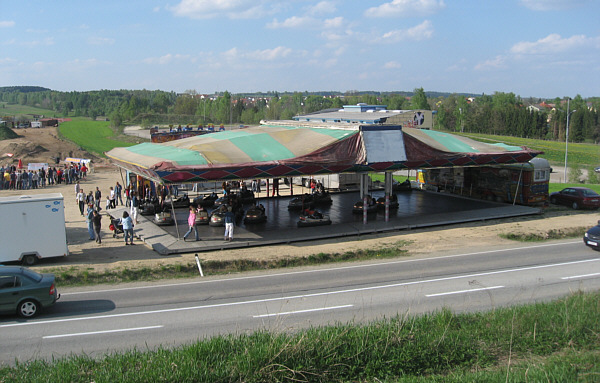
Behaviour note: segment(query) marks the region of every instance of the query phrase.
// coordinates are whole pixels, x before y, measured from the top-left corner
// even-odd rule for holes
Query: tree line
[[[453,132],[482,133],[561,141],[565,140],[567,115],[569,113],[569,142],[600,142],[600,123],[599,118],[600,98],[583,99],[579,94],[570,101],[568,112],[566,98],[557,98],[552,100],[532,99],[524,100],[512,93],[497,92],[492,95],[454,94],[427,92],[420,88],[410,92],[369,92],[349,91],[344,93],[336,92],[274,92],[234,95],[227,91],[208,96],[189,90],[181,94],[156,90],[104,90],[80,92],[61,92],[39,87],[0,87],[0,101],[49,109],[61,116],[85,116],[94,119],[100,116],[108,117],[114,126],[132,123],[148,126],[159,124],[256,124],[263,120],[286,120],[295,116],[360,103],[375,105],[386,105],[389,110],[426,109],[435,111],[434,128]]]

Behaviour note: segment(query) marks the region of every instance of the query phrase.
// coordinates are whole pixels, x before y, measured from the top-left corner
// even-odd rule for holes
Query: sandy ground
[[[551,230],[594,226],[600,217],[596,211],[575,211],[560,207],[552,207],[542,215],[456,225],[451,226],[355,237],[297,243],[282,245],[200,253],[200,258],[207,260],[217,259],[221,260],[246,259],[264,260],[291,257],[298,257],[321,253],[332,253],[362,249],[373,249],[389,247],[401,242],[408,243],[404,248],[414,257],[433,256],[459,252],[475,252],[480,250],[519,246],[519,243],[498,237],[503,233],[535,233],[544,234]],[[160,255],[138,240],[136,246],[125,246],[122,239],[113,239],[108,227],[108,218],[103,221],[103,240],[101,246],[89,240],[85,218],[80,215],[75,198],[74,185],[54,185],[44,189],[30,190],[27,194],[53,193],[58,192],[64,196],[67,237],[70,253],[69,257],[42,262],[37,268],[64,266],[69,267],[83,267],[97,271],[108,268],[132,268],[181,263],[195,263],[194,254]],[[102,161],[96,161],[87,179],[81,182],[81,187],[87,192],[98,186],[105,196],[110,188],[118,181],[124,185],[123,175],[117,168]],[[73,155],[86,156],[85,152],[79,153],[73,145],[58,139],[51,129],[27,129],[34,132],[18,141],[31,142],[41,139],[48,153],[66,153],[73,149]],[[49,162],[42,156],[30,156],[25,162]],[[2,190],[0,196],[5,196],[26,193]],[[0,141],[0,155],[10,142]],[[6,158],[2,158],[3,164],[7,163]]]

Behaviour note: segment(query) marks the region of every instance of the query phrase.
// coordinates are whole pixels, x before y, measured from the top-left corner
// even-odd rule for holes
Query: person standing
[[[78,180],[75,184],[74,190],[75,188],[75,193],[77,196],[80,191],[81,190],[80,183]]]
[[[121,220],[121,223],[123,227],[124,235],[125,245],[134,245],[133,240],[133,229],[134,225],[132,219],[126,211],[125,211]],[[130,243],[128,243],[128,238],[130,239]]]
[[[99,187],[96,187],[96,190],[94,195],[95,199],[96,210],[100,211],[101,209],[101,205],[100,207],[101,201],[101,199],[102,195],[100,189],[99,191]]]
[[[110,208],[116,208],[116,202],[115,197],[116,199],[114,188],[111,186],[109,189],[109,202]]]
[[[190,235],[193,230],[195,233],[195,240],[199,242],[199,236],[198,231],[196,225],[196,217],[197,213],[196,208],[192,205],[190,205],[189,209],[189,213],[188,220],[189,230],[183,235],[184,243],[188,235]]]
[[[81,216],[84,216],[84,212],[86,196],[83,190],[84,189],[79,189],[79,190],[76,196],[76,200],[78,204]]]
[[[122,186],[117,181],[114,189],[115,195],[115,206],[117,202],[121,204],[119,205],[123,205],[122,194]]]
[[[137,215],[138,217],[138,211],[139,201],[137,195],[137,194],[133,189],[131,192],[131,202],[130,213],[131,217],[135,224],[138,224]]]
[[[229,210],[225,213],[224,217],[225,227],[224,240],[227,241],[231,241],[233,240],[233,236],[234,226],[235,216],[233,212]]]
[[[101,230],[101,220],[102,216],[100,214],[97,210],[94,210],[92,219],[93,223],[93,227],[95,234],[95,241],[99,244],[101,244],[101,238],[100,234]]]
[[[93,214],[94,212],[93,203],[89,203],[86,215],[86,221],[88,229],[89,238],[90,240],[94,240],[95,238],[93,224]]]

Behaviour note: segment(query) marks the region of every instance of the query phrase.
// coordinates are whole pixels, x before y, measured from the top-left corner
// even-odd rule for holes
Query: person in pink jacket
[[[190,205],[189,210],[190,210],[189,214],[188,219],[189,230],[185,233],[183,237],[184,241],[186,240],[187,236],[191,234],[192,231],[196,232],[195,233],[195,240],[200,241],[198,231],[196,225],[196,216],[197,212],[195,207],[192,205]]]

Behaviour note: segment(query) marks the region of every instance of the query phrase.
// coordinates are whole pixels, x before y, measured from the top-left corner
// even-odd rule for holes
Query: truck
[[[313,179],[317,182],[321,182],[325,189],[336,190],[358,189],[360,186],[360,174],[356,173],[344,173],[340,174],[316,175],[311,176],[293,177],[292,181],[294,184],[306,187],[310,187],[311,179]]]
[[[442,191],[465,196],[493,201],[532,206],[547,204],[549,195],[549,183],[551,168],[548,160],[537,157],[525,163],[467,167],[433,168],[417,170],[417,182],[420,188],[437,192]]]
[[[68,256],[68,248],[66,236],[64,205],[64,199],[61,193],[49,193],[47,194],[0,197],[0,219],[2,223],[0,227],[0,263],[7,262],[19,261],[28,266],[35,264],[39,259],[44,258],[64,256]]]

